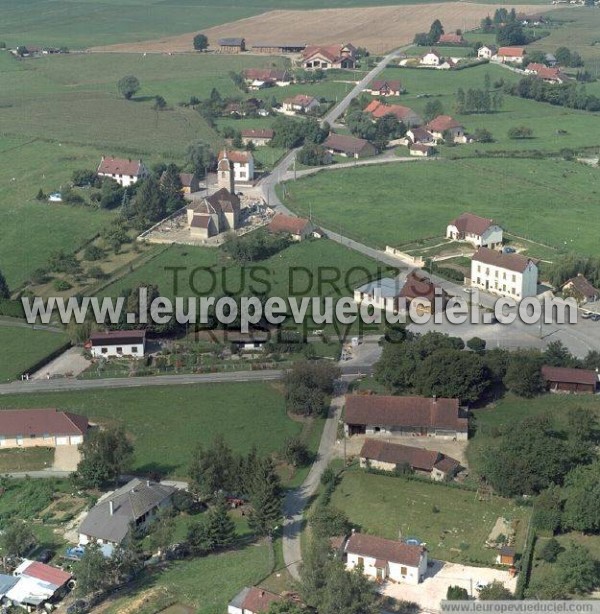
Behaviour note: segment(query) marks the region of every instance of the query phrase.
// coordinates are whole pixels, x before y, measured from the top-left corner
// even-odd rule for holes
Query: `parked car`
[[[600,314],[592,314],[591,317],[592,320],[595,321],[600,321]]]
[[[591,318],[593,314],[590,312],[582,312],[581,314],[581,318],[584,319],[589,319]]]
[[[502,251],[506,254],[511,254],[516,252],[516,249],[512,247],[506,246],[505,246]]]

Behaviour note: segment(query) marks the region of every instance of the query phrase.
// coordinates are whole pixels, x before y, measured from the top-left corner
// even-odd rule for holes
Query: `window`
[[[101,349],[101,353],[104,354],[108,353],[108,348],[106,347],[102,347]]]
[[[498,278],[498,273],[499,273],[497,269],[495,272],[495,277]]]
[[[118,347],[117,346],[116,351],[118,354],[122,354],[123,353],[123,349],[122,347]]]
[[[481,267],[479,264],[477,267],[477,272],[481,272]]]
[[[364,558],[359,556],[357,559],[357,566],[365,567],[364,566]]]
[[[407,567],[401,565],[400,572],[402,576],[406,576],[408,573]]]
[[[516,282],[516,276],[514,273],[512,276],[512,281],[513,283]]]
[[[30,439],[35,439],[36,437],[37,436],[33,433],[31,434],[30,435]]]
[[[131,349],[131,352],[134,353],[138,353],[138,349],[137,346],[133,346]]]

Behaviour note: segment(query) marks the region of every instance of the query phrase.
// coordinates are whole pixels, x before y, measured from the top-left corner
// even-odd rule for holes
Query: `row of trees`
[[[542,102],[546,102],[554,105],[594,112],[600,111],[600,98],[595,95],[587,93],[585,86],[574,83],[551,84],[543,81],[533,76],[526,76],[513,85],[506,88],[507,92],[513,95]]]
[[[503,100],[502,93],[498,91],[492,93],[487,89],[480,89],[470,88],[465,92],[461,87],[456,92],[455,107],[456,114],[487,114],[496,112],[502,108]]]

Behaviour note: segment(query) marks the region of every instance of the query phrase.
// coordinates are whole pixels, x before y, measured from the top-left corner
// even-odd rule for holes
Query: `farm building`
[[[455,143],[463,143],[467,142],[467,138],[465,134],[464,128],[458,121],[447,115],[440,115],[433,119],[426,125],[426,129],[430,132],[437,141],[443,141],[445,138],[444,134],[449,134]]]
[[[563,283],[562,289],[563,295],[575,298],[579,305],[596,301],[600,299],[600,290],[596,289],[581,273]]]
[[[238,196],[225,188],[221,188],[213,194],[204,198],[199,204],[190,203],[187,209],[187,221],[192,237],[203,240],[230,230],[235,230],[239,227],[240,207],[240,200]]]
[[[524,255],[513,253],[507,254],[484,247],[480,247],[472,257],[471,268],[471,286],[502,296],[505,296],[520,300],[537,294],[538,268],[536,262]]]
[[[257,53],[274,54],[281,54],[302,53],[306,48],[306,43],[257,43],[252,45],[252,51]]]
[[[451,221],[448,225],[446,231],[446,238],[461,241],[465,241],[476,247],[486,247],[492,249],[496,249],[502,247],[503,237],[503,232],[502,228],[493,222],[493,220],[475,215],[471,213],[463,213],[457,218]]]
[[[141,160],[136,160],[107,157],[103,156],[97,170],[98,177],[107,177],[113,179],[123,187],[127,187],[134,184],[148,176],[149,172]]]
[[[235,596],[229,604],[227,614],[260,614],[269,611],[271,604],[283,601],[283,597],[259,587],[245,587]]]
[[[246,145],[251,142],[257,146],[263,146],[267,145],[274,135],[274,131],[269,128],[259,128],[255,129],[246,129],[241,131],[242,144]]]
[[[377,149],[369,141],[349,135],[345,135],[330,133],[322,146],[332,154],[358,159],[373,156],[377,154]]]
[[[386,104],[378,100],[373,100],[364,110],[364,112],[370,114],[374,120],[384,117],[387,115],[394,115],[398,120],[403,122],[408,127],[420,126],[423,123],[421,117],[414,111],[411,108],[395,104]]]
[[[348,435],[357,435],[361,434],[389,436],[422,436],[466,440],[468,436],[468,419],[461,411],[458,399],[410,396],[405,397],[378,395],[346,395],[345,406],[345,430]]]
[[[399,297],[404,284],[396,278],[383,278],[366,283],[354,290],[354,301],[359,304],[366,302],[381,310],[385,310],[391,312],[396,312],[399,308]]]
[[[590,393],[595,393],[598,385],[598,374],[595,370],[590,370],[560,367],[555,367],[544,365],[541,371],[548,390],[555,392]]]
[[[364,90],[375,96],[399,96],[403,91],[403,90],[400,80],[375,80]]]
[[[409,139],[412,144],[416,144],[435,145],[436,141],[435,137],[427,130],[422,127],[415,127],[409,129],[406,134],[407,139]]]
[[[367,439],[364,443],[360,453],[360,465],[364,468],[368,467],[391,472],[407,467],[419,474],[428,475],[432,479],[437,481],[452,478],[460,469],[460,462],[437,451],[392,443],[381,440]]]
[[[570,79],[557,67],[549,67],[543,64],[537,63],[529,63],[525,69],[525,73],[532,74],[542,81],[553,84],[560,84]]]
[[[244,82],[252,89],[261,89],[266,87],[277,86],[283,87],[289,85],[292,81],[292,76],[288,71],[280,69],[266,69],[250,68],[243,71]]]
[[[300,94],[290,98],[286,98],[283,102],[283,111],[288,114],[307,113],[314,111],[320,108],[320,104],[318,100],[312,96]]]
[[[448,33],[446,34],[442,34],[439,38],[437,42],[440,45],[465,45],[465,40],[462,35],[457,33]]]
[[[92,333],[88,344],[92,357],[97,358],[122,357],[131,357],[140,358],[144,356],[146,340],[146,334],[145,330],[116,330],[118,331],[96,332]]]
[[[218,40],[219,52],[224,53],[232,54],[239,53],[246,51],[246,44],[244,38],[234,37],[229,38],[222,38]]]
[[[357,55],[357,50],[351,43],[322,46],[307,46],[303,53],[302,66],[305,70],[319,69],[323,70],[336,69],[352,69],[356,67]]]
[[[307,219],[278,213],[272,219],[268,226],[269,233],[278,234],[289,234],[293,240],[300,241],[309,237],[314,233],[314,227],[311,221]]]
[[[388,580],[416,585],[421,582],[427,572],[427,550],[422,545],[412,545],[402,542],[354,532],[348,539],[344,548],[347,570],[362,568],[364,574],[378,581]]]
[[[495,56],[492,57],[493,60],[500,63],[511,63],[519,65],[523,64],[526,55],[526,51],[525,47],[500,47],[497,52]]]
[[[78,445],[82,443],[88,429],[88,421],[86,417],[56,409],[31,409],[11,410],[7,409],[0,411],[0,448],[54,447],[66,445]]]
[[[66,593],[68,584],[72,579],[72,575],[64,570],[39,562],[26,559],[14,570],[15,584],[6,592],[5,597],[8,602],[24,607],[28,611],[34,608],[38,611],[44,603],[59,599]]]
[[[118,545],[125,539],[133,527],[143,530],[148,527],[156,517],[160,510],[170,508],[172,496],[178,490],[174,487],[155,482],[147,481],[134,478],[128,483],[97,503],[88,513],[79,527],[79,545],[85,545],[95,540],[98,544],[107,544]]]
[[[411,156],[428,157],[433,156],[435,152],[435,148],[431,145],[424,144],[420,143],[414,143],[409,146],[409,153]]]

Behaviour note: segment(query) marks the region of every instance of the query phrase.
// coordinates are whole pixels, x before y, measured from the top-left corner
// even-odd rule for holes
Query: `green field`
[[[123,424],[132,437],[135,449],[134,470],[141,473],[158,471],[165,475],[185,478],[192,451],[198,443],[209,444],[216,435],[222,433],[233,449],[245,453],[255,444],[264,455],[279,450],[285,438],[300,433],[303,424],[290,420],[286,415],[283,397],[273,385],[262,383],[233,383],[109,390],[2,396],[0,402],[1,408],[55,407],[80,413],[103,424]]]
[[[2,352],[0,359],[0,382],[11,381],[27,371],[38,362],[65,344],[69,340],[65,334],[27,328],[0,325],[0,345]]]
[[[565,425],[568,409],[575,407],[586,407],[592,409],[600,420],[600,401],[595,396],[577,395],[546,394],[530,399],[525,399],[508,394],[501,400],[485,408],[472,411],[473,418],[471,422],[475,429],[475,435],[469,442],[467,449],[467,455],[469,466],[475,473],[499,429],[524,418],[546,413],[554,419],[559,427]]]
[[[464,563],[474,562],[490,564],[494,561],[495,552],[485,547],[485,542],[498,517],[517,522],[516,549],[520,552],[523,546],[530,510],[515,505],[511,500],[495,497],[489,501],[479,501],[474,492],[419,480],[413,480],[367,473],[361,470],[350,470],[345,473],[332,498],[332,505],[346,512],[351,522],[360,526],[361,531],[390,539],[398,539],[400,531],[403,538],[414,536],[425,542],[432,558]],[[440,511],[433,512],[434,507]]]
[[[493,218],[511,233],[569,251],[590,255],[596,253],[598,237],[594,220],[600,188],[600,175],[597,170],[578,163],[559,160],[469,159],[451,161],[402,163],[322,172],[316,175],[286,184],[288,196],[285,202],[294,211],[306,215],[311,207],[315,221],[328,229],[339,231],[374,246],[401,245],[422,238],[443,236],[448,222],[464,211]]]

